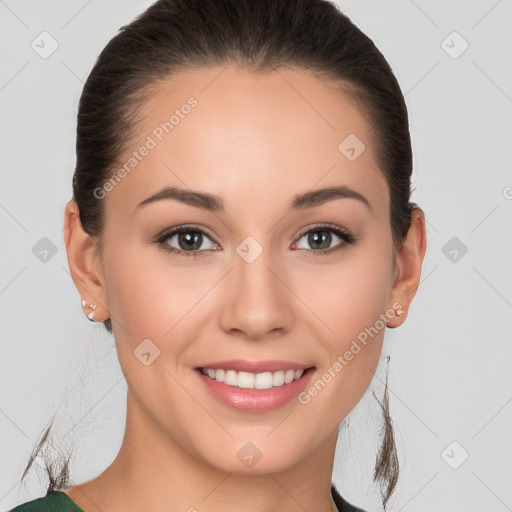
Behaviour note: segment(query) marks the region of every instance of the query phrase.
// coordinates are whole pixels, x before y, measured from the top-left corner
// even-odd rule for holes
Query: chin
[[[210,448],[201,454],[201,458],[209,465],[220,471],[232,473],[238,475],[256,475],[281,472],[297,464],[300,460],[306,442],[302,439],[284,446],[280,439],[274,442],[269,439],[264,439],[267,434],[259,436],[253,436],[251,441],[232,440],[231,442],[217,444],[214,452]]]

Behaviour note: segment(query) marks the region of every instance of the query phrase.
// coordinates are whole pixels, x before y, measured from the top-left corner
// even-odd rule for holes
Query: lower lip
[[[250,412],[264,412],[274,410],[283,406],[295,398],[306,386],[311,379],[315,370],[313,367],[307,369],[300,378],[289,383],[267,389],[261,390],[241,388],[225,384],[204,375],[200,369],[196,370],[200,378],[204,383],[211,394],[223,404],[235,409]]]

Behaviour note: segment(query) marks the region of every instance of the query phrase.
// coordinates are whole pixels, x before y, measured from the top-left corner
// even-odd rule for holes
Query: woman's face
[[[380,355],[386,321],[392,314],[394,273],[388,185],[379,169],[366,120],[345,95],[307,72],[283,68],[263,75],[229,66],[187,72],[158,85],[158,89],[144,105],[137,123],[137,139],[119,166],[127,164],[114,180],[97,194],[103,197],[106,219],[100,256],[105,300],[113,324],[119,359],[129,387],[128,425],[148,426],[164,441],[203,462],[226,471],[259,473],[284,469],[313,454],[333,449],[339,424],[361,398],[370,383]],[[287,370],[308,369],[296,382],[281,384]],[[182,233],[161,235],[183,226]],[[314,192],[338,188],[338,194]],[[214,196],[215,200],[200,198],[194,194]],[[201,372],[207,368],[217,381]]]

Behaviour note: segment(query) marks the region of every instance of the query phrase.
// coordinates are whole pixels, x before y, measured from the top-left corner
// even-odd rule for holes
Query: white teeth
[[[271,372],[266,372],[262,373],[256,374],[255,381],[255,389],[268,389],[272,387],[273,385],[273,377]]]
[[[225,377],[224,382],[225,384],[233,386],[237,386],[238,385],[237,380],[237,372],[233,370],[227,370],[225,373]]]
[[[247,388],[249,389],[254,388],[255,380],[255,375],[251,373],[240,371],[242,372],[238,372],[238,387],[243,388]]]
[[[295,372],[292,370],[287,370],[284,376],[284,380],[285,384],[287,384],[293,381],[294,379]]]
[[[203,368],[202,373],[213,379],[231,386],[248,389],[256,389],[263,390],[288,384],[295,380],[299,379],[303,374],[305,370],[292,370],[271,372],[255,373],[241,371],[237,372],[233,370],[215,369],[207,369]]]
[[[275,386],[282,386],[284,383],[284,372],[282,371],[276,371],[278,372],[274,372],[272,376],[272,385]]]

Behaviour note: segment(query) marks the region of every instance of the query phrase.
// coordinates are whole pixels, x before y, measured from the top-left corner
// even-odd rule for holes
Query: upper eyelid
[[[328,223],[318,223],[304,229],[304,230],[299,232],[298,237],[301,237],[311,231],[323,229],[327,229],[329,230],[347,232],[348,234],[348,230],[340,226],[334,224]]]
[[[205,234],[213,240],[216,237],[211,233],[209,229],[203,227],[198,225],[182,225],[184,226],[179,226],[163,230],[157,237],[157,239],[165,239],[183,231],[197,231]]]

